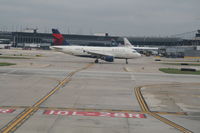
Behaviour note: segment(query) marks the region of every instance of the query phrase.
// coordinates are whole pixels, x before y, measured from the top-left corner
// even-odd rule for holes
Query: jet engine
[[[113,62],[114,61],[114,57],[112,56],[105,56],[100,59],[107,61],[108,62]]]

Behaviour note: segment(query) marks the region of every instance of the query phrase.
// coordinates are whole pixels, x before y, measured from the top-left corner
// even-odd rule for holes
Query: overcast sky
[[[52,27],[59,28],[61,32],[68,33],[88,34],[99,33],[103,33],[107,32],[112,35],[131,36],[168,36],[173,35],[178,33],[182,33],[192,31],[200,28],[200,0],[0,0],[0,30],[6,30],[4,29],[15,30],[19,30],[23,28],[30,27],[38,27],[41,32],[48,31],[49,33]]]

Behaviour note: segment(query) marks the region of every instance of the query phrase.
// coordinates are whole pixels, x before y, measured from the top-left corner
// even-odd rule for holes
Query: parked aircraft
[[[126,64],[128,64],[128,59],[133,59],[141,56],[142,55],[135,50],[131,48],[127,47],[104,47],[86,46],[78,46],[70,45],[64,38],[57,29],[52,29],[53,34],[53,46],[49,47],[52,49],[68,54],[76,56],[85,57],[89,57],[96,58],[94,63],[98,63],[99,61],[99,59],[109,62],[114,62],[114,59],[124,59],[126,60]]]
[[[132,48],[136,50],[158,50],[158,48],[156,47],[137,47],[131,44],[129,40],[126,38],[124,38],[124,46],[127,47]]]

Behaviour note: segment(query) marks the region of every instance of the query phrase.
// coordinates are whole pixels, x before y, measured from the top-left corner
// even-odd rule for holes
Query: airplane
[[[124,38],[124,46],[135,49],[136,50],[158,50],[158,48],[156,47],[136,47],[130,43],[130,41],[126,38]]]
[[[53,41],[53,46],[50,47],[50,50],[51,49],[68,54],[81,57],[87,57],[96,58],[94,62],[97,63],[99,63],[99,59],[109,62],[114,62],[114,59],[124,59],[126,60],[126,64],[128,64],[128,59],[132,59],[140,57],[142,55],[135,50],[131,48],[127,47],[105,47],[87,46],[78,46],[70,45],[64,38],[62,34],[56,29],[52,29]]]
[[[127,38],[123,38],[124,40],[124,44],[120,45],[121,46],[128,47],[134,49],[138,52],[144,51],[142,52],[147,51],[151,51],[151,53],[155,55],[158,54],[158,49],[160,48],[156,47],[137,47],[131,44],[129,40]]]

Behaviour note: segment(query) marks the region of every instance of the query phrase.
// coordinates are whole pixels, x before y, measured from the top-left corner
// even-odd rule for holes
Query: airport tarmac
[[[200,102],[200,76],[196,75],[188,75],[166,74],[157,70],[165,65],[159,62],[155,62],[153,57],[143,57],[136,59],[129,60],[129,64],[125,64],[125,60],[117,60],[113,63],[108,63],[103,61],[99,64],[93,64],[94,59],[76,57],[52,51],[32,50],[0,50],[3,56],[20,56],[29,58],[27,59],[18,59],[0,58],[0,62],[6,62],[15,63],[18,65],[0,67],[0,128],[2,133],[14,132],[19,133],[55,133],[59,132],[80,133],[86,133],[90,132],[99,133],[105,132],[112,133],[127,133],[134,132],[138,133],[153,132],[173,133],[184,132],[192,132],[196,133],[200,132]]]

